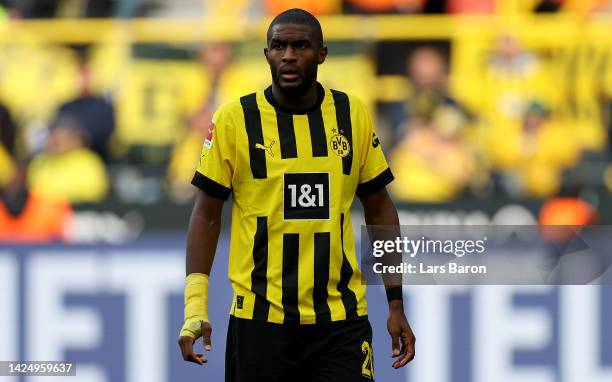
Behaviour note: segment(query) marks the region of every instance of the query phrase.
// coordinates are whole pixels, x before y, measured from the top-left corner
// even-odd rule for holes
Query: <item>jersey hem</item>
[[[244,317],[234,314],[234,312],[230,312],[230,317],[234,317],[238,319],[258,321],[263,322],[274,325],[302,326],[323,326],[341,322],[346,321],[354,321],[368,319],[368,314],[366,313],[362,315],[357,315],[351,318],[347,318],[341,319],[322,322],[304,323],[299,322],[301,321],[278,322],[274,321],[260,319],[252,317]]]
[[[196,172],[191,182],[192,184],[208,194],[209,195],[218,199],[224,200],[228,199],[232,189],[226,187],[207,177],[199,172]]]
[[[394,177],[389,167],[376,177],[368,181],[357,186],[356,195],[359,197],[363,197],[372,194],[381,189],[394,180]]]

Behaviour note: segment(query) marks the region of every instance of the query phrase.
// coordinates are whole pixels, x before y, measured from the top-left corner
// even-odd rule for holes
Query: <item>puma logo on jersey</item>
[[[268,153],[272,157],[274,157],[274,154],[272,150],[272,146],[274,145],[275,141],[276,140],[272,140],[269,145],[270,146],[261,145],[263,144],[257,143],[256,142],[255,147],[259,149],[262,149]]]

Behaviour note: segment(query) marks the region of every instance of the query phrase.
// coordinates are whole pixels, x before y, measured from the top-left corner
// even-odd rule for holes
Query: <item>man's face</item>
[[[327,52],[327,48],[320,45],[319,41],[314,37],[311,26],[300,24],[277,24],[271,28],[268,47],[263,50],[270,67],[273,83],[286,95],[292,97],[303,96],[316,79],[318,65],[324,62]]]

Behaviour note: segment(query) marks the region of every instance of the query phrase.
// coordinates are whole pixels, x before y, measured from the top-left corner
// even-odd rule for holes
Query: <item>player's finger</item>
[[[408,336],[407,333],[403,333],[402,338],[402,356],[399,360],[399,367],[403,367],[409,362],[413,360],[415,356],[415,339],[411,340]]]
[[[390,331],[392,350],[392,357],[396,357],[400,355],[400,353],[399,333],[392,331]]]
[[[202,354],[192,354],[188,357],[187,361],[199,364],[200,365],[201,365],[208,362],[203,356]]]
[[[202,321],[202,333],[204,345],[204,349],[207,351],[211,351],[212,347],[211,340],[212,327],[209,322]]]
[[[179,344],[181,351],[183,359],[186,361],[197,363],[201,365],[207,361],[201,356],[199,357],[193,354],[193,347],[194,339],[190,337],[186,336],[181,336],[179,339]]]
[[[191,362],[201,365],[208,362],[203,356],[203,354],[191,354],[184,360]]]

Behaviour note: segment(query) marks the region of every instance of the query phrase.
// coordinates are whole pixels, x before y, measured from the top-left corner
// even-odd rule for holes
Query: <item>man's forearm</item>
[[[186,265],[186,274],[195,273],[203,273],[209,275],[211,270],[216,250],[217,243],[220,232],[220,223],[212,223],[206,222],[204,218],[200,216],[192,216],[187,242]]]
[[[373,214],[368,218],[366,214],[366,224],[369,226],[386,226],[383,228],[375,228],[371,234],[370,240],[389,240],[393,241],[401,234],[397,212],[393,204],[384,208],[377,214]],[[384,273],[382,279],[386,289],[386,293],[389,304],[389,308],[390,312],[397,311],[403,311],[402,286],[402,277],[400,273],[394,273],[392,274]],[[401,263],[402,257],[402,253],[387,253],[381,258],[382,264],[388,266],[395,266]]]
[[[209,275],[211,270],[215,254],[221,227],[221,221],[222,201],[212,200],[210,196],[204,194],[197,198],[191,217],[189,227],[187,240],[186,263],[186,274],[195,273],[201,273]]]
[[[185,303],[184,314],[184,323],[179,334],[183,355],[194,361],[197,357],[192,354],[192,341],[185,342],[185,338],[197,339],[202,334],[205,338],[205,344],[210,345],[210,332],[211,328],[208,316],[208,302],[209,276],[214,258],[221,225],[221,216],[223,201],[212,197],[200,191],[196,198],[189,225],[186,256],[186,279],[184,299]],[[199,357],[197,363],[204,362]]]
[[[364,214],[366,225],[382,225],[387,226],[392,225],[399,226],[399,220],[396,208],[393,202],[384,188],[373,194],[361,198],[361,201],[364,208]]]
[[[367,226],[386,226],[384,227],[369,230],[370,240],[395,240],[395,238],[400,236],[399,220],[396,208],[386,191],[362,198],[365,221]],[[383,275],[383,282],[385,286],[390,310],[403,310],[402,295],[401,287],[402,283],[401,274],[386,274]],[[401,253],[395,254],[386,253],[381,259],[382,264],[392,266],[401,263]]]

